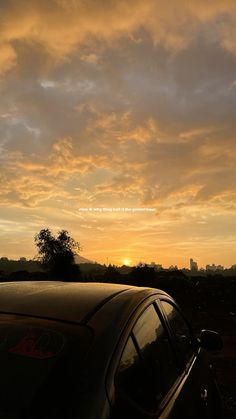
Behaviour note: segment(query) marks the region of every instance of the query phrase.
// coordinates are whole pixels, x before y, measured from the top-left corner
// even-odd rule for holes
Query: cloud
[[[0,3],[0,90],[1,94],[0,113],[0,208],[8,228],[19,219],[32,231],[28,218],[32,215],[37,227],[42,223],[56,228],[65,227],[79,235],[79,224],[82,223],[82,238],[97,256],[100,237],[107,244],[107,251],[122,253],[122,245],[141,256],[139,249],[145,237],[146,254],[157,248],[161,251],[176,240],[180,249],[187,249],[190,241],[200,235],[210,244],[211,233],[217,244],[216,230],[222,239],[217,223],[227,224],[227,238],[231,229],[226,220],[235,218],[235,140],[236,134],[235,111],[236,104],[235,87],[236,52],[235,39],[236,7],[234,1],[173,1],[170,5],[161,0],[135,1],[89,1],[38,0],[17,2],[12,0]],[[91,206],[101,207],[132,207],[151,206],[156,208],[156,215],[126,215],[125,220],[116,215],[82,215],[77,208]],[[161,236],[161,242],[153,236],[156,230]],[[94,237],[90,237],[88,231],[94,231]]]
[[[109,167],[110,163],[106,158],[106,156],[80,154],[75,154],[73,143],[70,138],[64,138],[53,144],[51,151],[48,156],[40,159],[34,156],[29,157],[19,152],[13,152],[9,154],[2,155],[2,162],[4,162],[4,170],[2,170],[0,195],[1,199],[1,204],[32,207],[41,206],[43,202],[53,199],[74,198],[75,187],[67,191],[66,188],[67,182],[74,176],[78,177],[77,185],[79,185],[84,176],[105,167]]]
[[[17,56],[15,51],[11,44],[3,43],[4,44],[0,44],[0,75],[3,74],[8,71],[13,67],[15,66],[16,62],[16,58]]]
[[[62,0],[54,0],[50,2],[43,0],[36,0],[29,2],[24,0],[19,3],[14,1],[4,2],[1,6],[1,39],[3,43],[1,50],[1,63],[5,59],[2,71],[6,72],[12,68],[21,54],[21,45],[25,44],[28,48],[43,48],[53,59],[53,67],[63,62],[80,47],[83,59],[87,56],[87,62],[97,63],[96,53],[92,50],[87,54],[83,52],[83,47],[89,45],[93,46],[99,43],[110,45],[125,38],[137,43],[142,42],[140,31],[145,31],[151,38],[154,45],[164,45],[168,50],[177,51],[186,49],[199,32],[207,39],[216,41],[235,55],[235,30],[236,8],[234,3],[230,0],[220,1],[194,1],[188,4],[178,0],[168,4],[162,0],[149,0],[144,2],[140,0],[131,0],[127,2],[123,0],[98,2],[91,0],[84,2],[80,0],[69,2]]]

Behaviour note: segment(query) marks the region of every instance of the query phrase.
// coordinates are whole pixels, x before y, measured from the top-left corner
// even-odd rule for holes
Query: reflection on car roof
[[[98,283],[68,283],[56,281],[18,281],[20,282],[0,283],[0,313],[12,313],[59,320],[80,323],[84,323],[109,300],[120,295],[120,298],[116,298],[116,304],[126,296],[150,294],[151,289],[118,284]]]

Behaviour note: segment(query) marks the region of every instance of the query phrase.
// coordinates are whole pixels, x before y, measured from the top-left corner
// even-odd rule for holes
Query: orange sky
[[[36,252],[32,237],[42,228],[49,227],[54,233],[63,227],[83,246],[82,256],[100,262],[122,264],[125,258],[132,263],[155,261],[164,265],[188,266],[190,256],[199,262],[200,267],[213,262],[229,266],[236,263],[236,151],[235,147],[236,127],[236,1],[204,0],[166,2],[161,0],[85,0],[13,0],[0,2],[0,226],[0,256],[15,258],[20,256],[33,257]]]

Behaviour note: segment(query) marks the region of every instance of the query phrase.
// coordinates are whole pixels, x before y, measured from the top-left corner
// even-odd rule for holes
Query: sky
[[[212,262],[229,267],[236,262],[236,2],[232,0],[175,0],[168,2],[160,0],[2,0],[0,11],[0,256],[33,258],[37,253],[33,237],[42,228],[50,228],[53,233],[65,228],[82,246],[81,256],[102,263],[135,264],[141,261],[161,263],[165,265],[189,266],[191,256],[201,267]]]

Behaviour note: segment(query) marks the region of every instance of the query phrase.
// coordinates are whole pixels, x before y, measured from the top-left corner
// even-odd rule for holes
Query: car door
[[[166,319],[182,368],[182,381],[175,397],[175,409],[178,414],[184,418],[186,417],[206,419],[216,419],[221,417],[221,412],[216,410],[214,404],[215,402],[213,393],[214,391],[214,385],[211,368],[206,351],[199,347],[189,325],[177,305],[170,299],[163,299],[158,302],[160,309]]]
[[[175,403],[176,395],[182,379],[182,373],[177,352],[171,340],[169,330],[155,302],[148,305],[139,316],[131,330],[125,343],[116,369],[114,375],[114,393],[112,399],[112,406],[110,419],[139,419],[160,418],[165,419],[174,418],[183,419],[191,416],[181,416],[175,408]],[[190,417],[195,419],[194,414]]]

